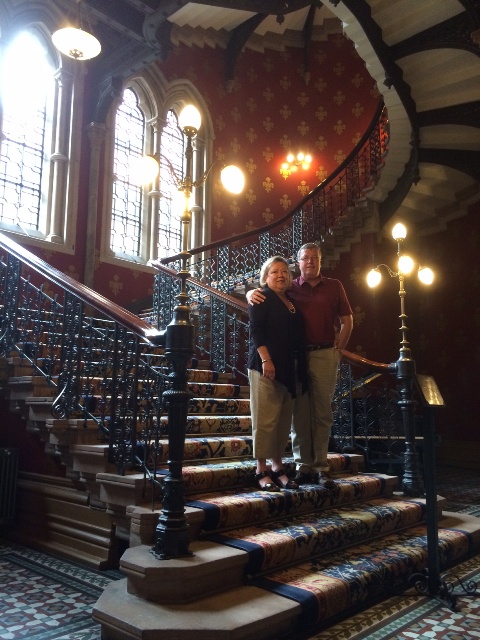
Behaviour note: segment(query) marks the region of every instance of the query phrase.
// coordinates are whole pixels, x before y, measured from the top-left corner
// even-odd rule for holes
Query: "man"
[[[318,482],[328,488],[335,487],[330,477],[327,455],[331,427],[333,422],[332,401],[336,384],[340,350],[345,348],[350,337],[353,325],[352,311],[342,284],[339,280],[321,276],[321,250],[315,243],[306,243],[298,250],[297,258],[301,275],[293,281],[289,294],[304,317],[307,342],[307,362],[309,378],[309,394],[299,395],[295,402],[292,433],[293,454],[297,469],[296,483]],[[250,304],[262,302],[264,298],[259,289],[247,293],[247,299]],[[340,323],[338,334],[335,326]]]

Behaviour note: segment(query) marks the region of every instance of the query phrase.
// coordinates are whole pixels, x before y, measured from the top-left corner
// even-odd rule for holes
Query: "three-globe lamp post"
[[[367,276],[367,284],[371,287],[377,286],[381,280],[381,267],[385,269],[390,277],[398,278],[399,284],[401,335],[400,347],[398,360],[389,366],[389,371],[397,377],[400,397],[398,403],[401,413],[405,436],[404,471],[402,486],[404,495],[411,497],[419,497],[424,495],[424,486],[415,439],[415,402],[413,398],[413,385],[416,373],[416,369],[407,337],[408,328],[406,324],[407,316],[405,310],[405,277],[414,271],[415,263],[412,258],[402,253],[402,244],[406,237],[407,231],[403,224],[399,223],[393,227],[392,234],[393,238],[397,243],[397,254],[398,258],[397,271],[392,270],[387,264],[380,264],[369,272]],[[418,271],[418,276],[421,282],[428,285],[433,282],[434,275],[431,269],[427,267],[420,267]]]

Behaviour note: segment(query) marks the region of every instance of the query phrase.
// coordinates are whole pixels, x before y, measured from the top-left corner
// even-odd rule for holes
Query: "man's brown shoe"
[[[309,484],[314,484],[315,482],[315,478],[313,474],[298,471],[294,479],[294,480],[298,485]]]
[[[335,488],[335,482],[332,480],[328,471],[320,471],[317,476],[316,479],[317,484],[324,486],[327,489],[331,489]]]

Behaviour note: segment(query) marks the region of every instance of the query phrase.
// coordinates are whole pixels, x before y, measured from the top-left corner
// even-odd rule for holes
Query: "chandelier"
[[[99,55],[101,51],[101,45],[99,41],[91,32],[91,26],[86,15],[82,16],[81,0],[74,0],[75,7],[76,11],[71,24],[55,31],[52,35],[52,41],[55,47],[62,53],[67,56],[76,60],[86,60],[91,59]]]

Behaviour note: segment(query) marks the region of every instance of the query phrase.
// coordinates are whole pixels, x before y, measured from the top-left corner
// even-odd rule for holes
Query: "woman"
[[[264,263],[260,272],[260,283],[265,299],[265,303],[248,307],[250,323],[250,345],[248,363],[253,437],[254,441],[254,456],[257,460],[256,483],[261,490],[276,491],[280,489],[297,489],[298,485],[287,477],[282,461],[290,431],[295,395],[307,391],[307,380],[302,318],[286,293],[291,284],[291,272],[287,261],[282,256],[273,256]],[[267,459],[271,460],[271,469],[267,465]]]

